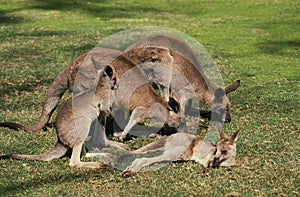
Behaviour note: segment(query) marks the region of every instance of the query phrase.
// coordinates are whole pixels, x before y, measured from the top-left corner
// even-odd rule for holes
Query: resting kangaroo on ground
[[[122,142],[130,130],[133,126],[142,120],[148,119],[152,117],[162,120],[172,127],[178,127],[181,119],[180,108],[176,98],[170,98],[169,102],[163,99],[160,95],[156,93],[152,86],[148,81],[138,66],[142,62],[138,61],[131,61],[132,54],[140,53],[143,54],[143,63],[145,64],[153,62],[153,54],[160,54],[162,50],[166,53],[166,49],[164,49],[153,47],[143,47],[145,48],[134,49],[130,51],[123,53],[112,61],[110,65],[115,71],[115,74],[117,78],[119,87],[115,92],[115,98],[116,102],[114,106],[116,108],[120,108],[127,109],[131,115],[129,121],[119,138]],[[160,58],[156,56],[155,59]]]
[[[35,124],[31,126],[23,125],[18,123],[6,122],[0,123],[0,127],[6,127],[17,130],[36,131],[43,129],[48,122],[52,114],[56,108],[60,99],[67,89],[69,89],[75,94],[88,90],[92,87],[97,74],[92,64],[84,64],[87,63],[92,63],[89,61],[84,61],[88,58],[93,58],[101,64],[99,65],[107,65],[116,57],[122,52],[120,51],[104,48],[97,47],[83,54],[77,58],[62,70],[57,76],[51,85],[46,95],[43,107],[42,112],[39,119]]]
[[[182,116],[184,115],[185,109],[185,102],[189,99],[196,98],[200,101],[204,101],[206,103],[211,106],[215,96],[215,91],[219,88],[213,86],[204,74],[200,65],[193,51],[187,44],[180,40],[170,35],[155,34],[143,38],[135,43],[128,47],[125,51],[129,51],[136,48],[141,48],[146,46],[161,47],[165,47],[169,49],[170,53],[173,58],[172,64],[165,62],[160,62],[166,65],[172,65],[173,69],[158,70],[158,72],[154,72],[155,78],[159,79],[164,78],[168,78],[172,71],[172,79],[169,83],[165,83],[168,81],[157,81],[157,83],[161,83],[161,85],[168,89],[170,88],[176,92],[178,96],[179,96]],[[227,122],[231,122],[230,107],[230,102],[227,95],[223,95],[224,107],[226,111],[225,117],[222,117],[223,121]],[[228,85],[225,89],[226,94],[230,93],[238,88],[240,84],[240,80],[235,80],[232,84]],[[140,56],[132,56],[132,59],[138,59]]]
[[[77,167],[87,167],[94,168],[101,167],[104,165],[99,162],[80,162],[80,155],[84,147],[84,143],[87,137],[92,122],[100,115],[101,120],[101,124],[98,129],[102,129],[99,140],[103,146],[114,146],[122,149],[127,147],[127,145],[120,143],[108,140],[105,134],[105,126],[106,112],[110,110],[112,102],[111,99],[112,89],[116,88],[116,80],[114,77],[112,68],[108,66],[104,66],[99,70],[99,74],[96,80],[96,87],[88,90],[82,93],[80,93],[70,98],[59,108],[56,120],[56,127],[58,140],[54,148],[44,154],[36,155],[30,155],[14,154],[1,156],[0,158],[5,159],[9,158],[20,159],[50,161],[57,158],[63,157],[69,149],[72,149],[72,153],[69,165]],[[95,65],[95,67],[99,69],[99,65],[93,59],[92,61]]]
[[[220,141],[215,145],[210,142],[201,140],[197,136],[187,133],[176,133],[169,136],[166,136],[156,141],[131,152],[130,153],[135,155],[140,154],[145,154],[151,152],[157,151],[161,151],[163,153],[159,156],[154,157],[146,158],[148,157],[137,158],[133,161],[131,165],[126,168],[122,175],[125,177],[132,175],[134,173],[138,172],[141,168],[149,166],[156,163],[163,162],[186,161],[193,160],[198,163],[204,166],[206,170],[210,167],[217,167],[221,166],[229,168],[235,164],[236,150],[236,142],[238,134],[241,130],[237,130],[231,137],[226,136],[221,130],[220,133]]]

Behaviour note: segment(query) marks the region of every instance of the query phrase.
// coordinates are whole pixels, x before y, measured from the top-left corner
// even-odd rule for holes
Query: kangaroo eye
[[[139,58],[142,63],[144,63],[146,61],[145,58],[139,57],[141,58]]]
[[[152,63],[159,62],[159,58],[152,58],[151,61]]]
[[[221,154],[226,154],[227,152],[227,150],[223,150],[222,149]]]

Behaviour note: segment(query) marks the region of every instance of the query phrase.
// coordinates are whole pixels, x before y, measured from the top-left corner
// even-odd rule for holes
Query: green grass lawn
[[[295,0],[275,1],[168,1],[146,0],[86,1],[75,0],[65,1],[54,0],[48,1],[26,0],[0,0],[0,121],[15,121],[30,125],[38,119],[47,89],[61,69],[82,53],[96,46],[97,42],[108,36],[126,29],[147,26],[157,26],[173,28],[190,36],[202,44],[210,53],[221,71],[225,84],[237,79],[241,79],[241,87],[229,96],[232,102],[232,122],[225,125],[224,131],[229,134],[240,128],[242,129],[237,144],[238,152],[236,165],[230,172],[223,168],[213,169],[205,177],[202,173],[203,168],[194,162],[174,163],[155,171],[143,172],[128,178],[122,178],[120,170],[104,169],[97,170],[83,169],[73,169],[68,166],[68,157],[51,162],[0,160],[0,196],[130,196],[283,196],[300,196],[299,164],[300,160],[299,140],[300,126],[299,116],[300,90],[300,2]],[[0,155],[10,153],[41,153],[53,146],[56,140],[55,129],[30,133],[0,128]]]

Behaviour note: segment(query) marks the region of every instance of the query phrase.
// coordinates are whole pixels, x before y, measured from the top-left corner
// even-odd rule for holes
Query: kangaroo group
[[[5,127],[16,130],[23,130],[31,132],[43,129],[49,121],[64,93],[69,89],[74,94],[58,108],[55,123],[57,134],[57,142],[54,147],[44,154],[35,155],[9,154],[1,155],[0,159],[22,159],[48,161],[65,156],[68,150],[72,150],[69,165],[75,167],[99,168],[105,165],[101,162],[82,162],[81,157],[85,155],[86,151],[94,147],[98,148],[111,147],[122,150],[128,155],[142,155],[143,157],[137,158],[121,174],[126,177],[139,171],[143,168],[160,162],[188,161],[192,159],[206,168],[224,166],[229,168],[235,164],[236,150],[236,142],[239,130],[229,137],[221,129],[219,133],[219,142],[215,144],[205,140],[201,140],[197,135],[188,133],[186,123],[186,102],[189,101],[188,109],[192,98],[207,104],[212,108],[216,101],[220,104],[217,110],[222,122],[230,122],[232,118],[230,112],[231,104],[227,94],[237,89],[241,83],[238,79],[225,87],[218,87],[210,82],[203,72],[195,54],[189,45],[178,38],[165,34],[151,34],[140,39],[122,51],[106,48],[97,47],[81,55],[62,70],[53,81],[46,95],[39,120],[31,126],[10,122],[0,122],[0,127]],[[175,128],[178,132],[168,136],[164,136],[154,142],[133,151],[126,143],[126,136],[136,124],[143,122],[148,119],[155,119],[170,127]],[[106,120],[109,115],[116,119],[120,118],[117,114],[118,109],[125,113],[121,118],[129,117],[119,137],[119,142],[109,139],[106,134]],[[153,157],[144,157],[147,153],[161,151],[161,155]]]

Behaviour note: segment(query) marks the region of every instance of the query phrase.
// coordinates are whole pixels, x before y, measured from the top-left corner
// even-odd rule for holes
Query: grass
[[[237,145],[238,150],[237,165],[229,172],[224,169],[214,169],[206,176],[202,175],[202,167],[193,162],[171,164],[159,170],[139,173],[135,176],[125,179],[121,177],[119,170],[103,169],[98,170],[70,169],[66,158],[50,162],[0,160],[0,196],[126,196],[130,195],[163,196],[299,196],[300,187],[299,170],[299,143],[300,123],[299,119],[300,89],[300,38],[300,2],[291,0],[283,1],[154,1],[84,1],[74,0],[70,1],[2,0],[0,4],[0,76],[0,121],[14,121],[31,124],[38,119],[45,94],[52,81],[59,71],[76,57],[95,46],[97,42],[108,36],[125,29],[145,26],[159,26],[173,28],[189,35],[204,45],[217,63],[226,84],[236,79],[241,79],[242,85],[237,91],[231,94],[233,121],[225,126],[225,132],[229,134],[238,128],[242,129]],[[35,133],[17,132],[0,128],[0,154],[15,153],[41,153],[52,147],[56,140],[54,129]]]

